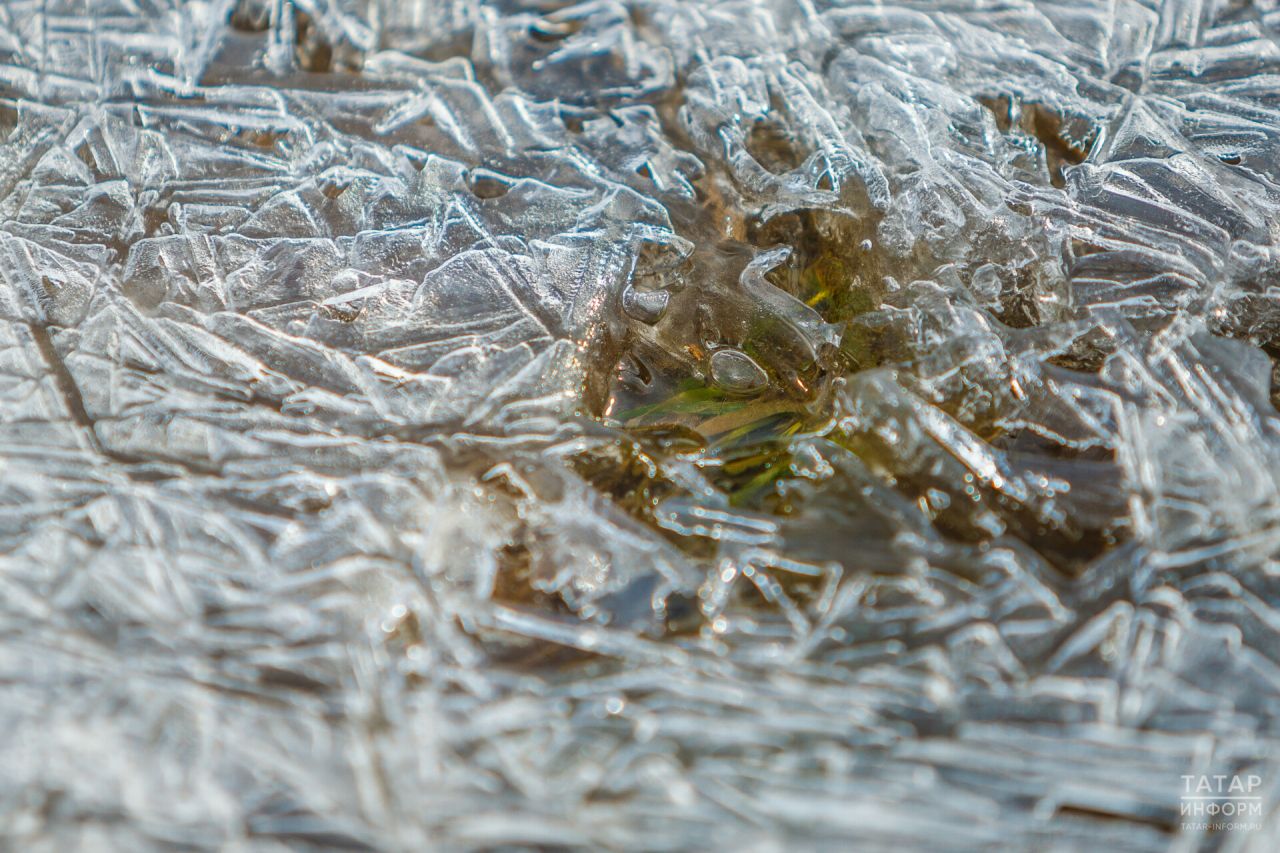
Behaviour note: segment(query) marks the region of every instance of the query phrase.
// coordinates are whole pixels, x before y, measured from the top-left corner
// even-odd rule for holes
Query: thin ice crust
[[[1272,378],[1280,341],[1280,13],[1263,5],[1133,0],[1100,3],[593,2],[555,9],[506,2],[326,0],[14,0],[0,7],[0,773],[0,847],[16,849],[927,849],[1275,849],[1280,788],[1280,441]],[[1215,776],[1249,786],[1234,815],[1203,809]]]

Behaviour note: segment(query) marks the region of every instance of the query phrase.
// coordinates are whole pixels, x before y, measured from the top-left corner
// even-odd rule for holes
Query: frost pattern
[[[846,848],[1272,849],[1280,840],[1280,434],[1271,379],[1280,345],[1280,13],[1269,3],[1132,0],[1062,3],[596,0],[575,5],[462,0],[11,0],[0,7],[0,613],[2,846],[25,850],[124,849]],[[1181,825],[1182,774],[1256,774],[1266,782],[1258,831],[1221,834]]]

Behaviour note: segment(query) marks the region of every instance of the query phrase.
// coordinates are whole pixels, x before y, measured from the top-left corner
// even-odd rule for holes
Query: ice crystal
[[[0,605],[0,846],[13,849],[778,849],[1274,849],[1280,831],[1280,431],[1273,380],[1280,343],[1280,15],[1274,4],[1169,0],[860,3],[841,0],[594,0],[577,4],[463,0],[12,0],[0,6]],[[1233,830],[1186,817],[1187,777],[1260,779]]]

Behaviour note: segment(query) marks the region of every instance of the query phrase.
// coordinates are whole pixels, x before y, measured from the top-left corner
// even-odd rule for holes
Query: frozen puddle
[[[1280,342],[1280,11],[1219,3],[590,2],[572,6],[494,2],[15,0],[0,8],[0,752],[0,846],[22,849],[981,849],[1272,850],[1280,841],[1280,480],[1280,438],[1272,379]]]

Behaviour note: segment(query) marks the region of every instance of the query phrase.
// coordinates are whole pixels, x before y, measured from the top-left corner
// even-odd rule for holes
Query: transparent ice
[[[0,22],[0,847],[22,851],[194,849],[975,849],[1275,850],[1280,837],[1280,436],[1274,388],[1280,331],[1280,10],[1273,0],[927,0],[864,4],[826,0],[598,0],[577,4],[491,0],[6,0]],[[1264,780],[1258,829],[1215,832],[1183,826],[1183,774],[1253,774]]]

